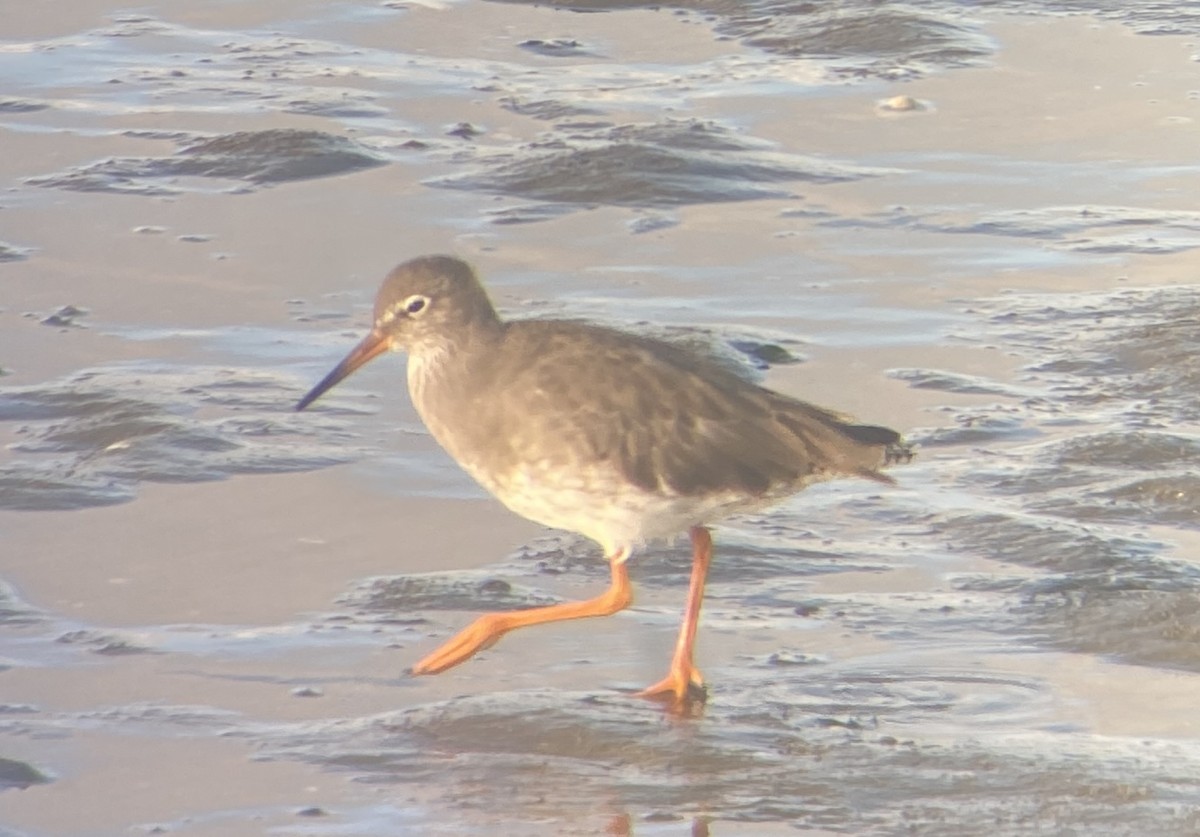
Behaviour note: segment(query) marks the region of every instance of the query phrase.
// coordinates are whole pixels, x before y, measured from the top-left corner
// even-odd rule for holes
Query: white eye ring
[[[423,312],[427,307],[430,299],[424,295],[416,294],[407,298],[402,304],[401,308],[404,313],[414,316]]]

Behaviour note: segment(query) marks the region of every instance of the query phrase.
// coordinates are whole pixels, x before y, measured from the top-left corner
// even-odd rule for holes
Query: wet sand
[[[719,39],[702,16],[640,10],[584,16],[522,5],[469,2],[338,13],[278,4],[152,12],[185,32],[148,30],[95,66],[75,66],[70,40],[96,40],[116,12],[98,1],[59,22],[25,9],[4,42],[61,37],[62,81],[22,81],[21,96],[55,102],[47,111],[0,110],[3,240],[29,253],[0,267],[0,469],[1,578],[14,592],[0,598],[0,756],[34,767],[48,781],[0,792],[0,833],[23,834],[543,834],[612,832],[687,834],[701,820],[716,834],[839,833],[1194,833],[1200,785],[1193,703],[1199,681],[1191,562],[1197,497],[1183,472],[1162,490],[1127,484],[1140,465],[1064,447],[1081,436],[1113,433],[1139,457],[1162,435],[1177,452],[1157,473],[1192,462],[1188,367],[1157,362],[1156,323],[1187,320],[1195,273],[1193,199],[1197,191],[1194,38],[1144,35],[1086,18],[989,17],[980,30],[999,46],[990,60],[898,81],[829,82],[822,61],[769,61],[735,38]],[[718,343],[782,343],[806,361],[761,372],[769,386],[911,432],[923,451],[892,490],[854,482],[816,487],[770,514],[722,525],[699,651],[712,693],[704,717],[676,723],[626,693],[661,676],[673,642],[688,571],[685,546],[653,546],[635,560],[636,607],[610,619],[525,632],[440,677],[408,678],[403,669],[487,607],[593,595],[607,573],[593,546],[516,519],[469,482],[425,435],[405,395],[399,359],[379,360],[309,416],[288,411],[363,329],[377,282],[394,261],[441,250],[472,258],[512,314],[584,316],[631,327],[700,327]],[[641,205],[430,187],[435,178],[493,175],[550,127],[501,103],[536,86],[513,67],[564,78],[560,99],[618,127],[671,116],[732,124],[779,155],[810,155],[862,170],[839,182],[771,182],[788,196]],[[213,132],[315,127],[389,155],[383,167],[275,185],[163,175],[170,195],[35,187],[23,181],[109,158],[177,155],[171,131]],[[278,73],[361,109],[365,116],[280,111],[269,81],[243,104],[174,81],[162,55],[195,47],[182,65],[236,91],[235,42],[255,43],[266,57],[279,53]],[[926,111],[882,116],[875,103],[901,93],[931,104]],[[73,329],[38,322],[67,303],[89,309]],[[563,63],[520,46],[533,38],[567,43]],[[444,133],[464,120],[486,131],[474,144]],[[1137,305],[1113,291],[1181,291]],[[487,212],[562,212],[506,224]],[[595,129],[565,127],[561,135],[590,148]],[[1107,206],[1141,207],[1145,218],[1105,218]],[[28,489],[32,473],[54,477],[43,492]],[[1151,374],[1163,393],[1136,389]]]

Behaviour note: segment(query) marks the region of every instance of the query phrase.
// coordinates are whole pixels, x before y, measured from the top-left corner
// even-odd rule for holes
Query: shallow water
[[[2,209],[0,351],[0,834],[779,834],[1195,834],[1200,768],[1194,705],[1200,667],[1198,577],[1197,282],[1195,4],[1099,3],[1083,18],[1067,3],[924,4],[920,10],[869,3],[411,2],[147,6],[132,14],[97,0],[63,15],[14,6],[0,40]],[[301,415],[293,403],[363,333],[377,279],[397,260],[438,250],[471,257],[510,315],[583,317],[682,342],[774,387],[905,430],[921,451],[893,489],[851,482],[817,486],[774,511],[721,525],[699,646],[711,699],[696,717],[675,720],[630,693],[663,673],[691,563],[684,544],[651,545],[633,561],[636,607],[613,619],[527,631],[438,678],[412,678],[403,669],[478,613],[591,596],[608,578],[593,544],[512,520],[435,448],[407,401],[397,359],[382,359]]]

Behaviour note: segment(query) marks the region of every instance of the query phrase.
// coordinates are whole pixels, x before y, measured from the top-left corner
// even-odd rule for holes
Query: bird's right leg
[[[638,696],[664,701],[675,711],[682,712],[695,703],[703,703],[706,697],[702,676],[693,661],[694,647],[707,576],[712,557],[712,542],[710,532],[700,525],[689,530],[693,548],[693,566],[684,616],[668,675],[657,683],[639,692]]]
[[[435,674],[450,668],[468,659],[478,652],[491,646],[507,633],[515,629],[543,623],[610,615],[622,610],[632,602],[632,590],[625,561],[627,551],[621,550],[610,558],[612,580],[609,588],[601,595],[589,600],[559,604],[520,611],[491,613],[480,616],[471,624],[413,666],[411,670],[415,674]]]

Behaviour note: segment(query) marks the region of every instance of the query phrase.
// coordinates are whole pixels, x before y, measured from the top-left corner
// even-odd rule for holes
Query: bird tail
[[[883,457],[880,467],[910,462],[916,454],[914,447],[895,431],[885,427],[868,425],[843,424],[839,428],[845,435],[859,443],[883,448]],[[859,475],[879,482],[894,483],[892,478],[875,469],[863,469]]]

